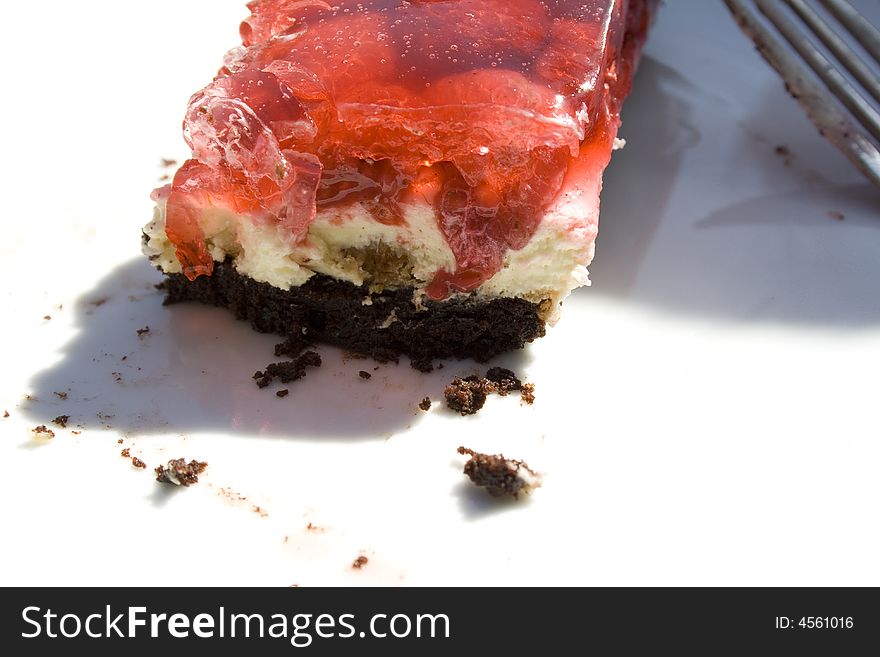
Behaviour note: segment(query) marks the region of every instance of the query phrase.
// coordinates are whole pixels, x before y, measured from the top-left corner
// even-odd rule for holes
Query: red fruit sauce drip
[[[505,251],[526,245],[583,145],[601,143],[607,156],[617,128],[619,106],[629,89],[634,63],[656,0],[349,0],[257,0],[248,4],[252,15],[240,26],[243,46],[228,53],[217,79],[192,97],[184,123],[184,135],[194,154],[176,174],[167,194],[166,232],[189,279],[212,273],[213,263],[198,223],[201,211],[220,206],[266,224],[280,225],[292,246],[303,239],[318,208],[364,202],[378,223],[404,224],[403,205],[424,200],[437,208],[438,224],[456,258],[455,272],[439,271],[427,290],[432,299],[475,289],[501,268]]]

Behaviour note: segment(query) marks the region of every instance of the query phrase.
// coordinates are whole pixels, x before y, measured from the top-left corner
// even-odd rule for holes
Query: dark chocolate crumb
[[[62,400],[66,400],[68,397],[68,393],[66,392],[54,392],[53,394],[57,396],[58,398]]]
[[[68,415],[60,415],[55,418],[51,421],[62,428],[66,428],[67,423],[71,417]]]
[[[254,373],[253,378],[260,389],[267,387],[270,384],[272,379],[266,375],[263,371],[258,371]]]
[[[484,487],[492,497],[512,496],[517,499],[520,493],[529,493],[533,489],[540,486],[540,476],[528,467],[526,463],[522,461],[508,459],[502,455],[486,455],[464,447],[459,447],[457,453],[471,457],[464,466],[463,471],[475,485]]]
[[[287,389],[283,389],[276,392],[276,396],[280,398],[283,398],[289,395],[289,390]]]
[[[463,416],[475,414],[482,408],[485,403],[487,395],[486,384],[491,383],[486,380],[473,376],[469,376],[463,379],[456,377],[445,389],[444,393],[447,405],[452,410],[459,413]]]
[[[146,469],[147,465],[140,459],[137,457],[132,457],[131,460],[132,465],[136,468],[142,469]]]
[[[117,372],[112,372],[112,375],[116,383],[122,383],[123,379],[121,373]]]
[[[38,425],[32,430],[34,434],[41,437],[45,437],[51,439],[55,437],[55,434],[53,430],[49,429],[44,425]]]
[[[367,380],[371,379],[372,375],[368,372],[362,370],[360,371],[359,372],[359,377],[365,380]]]
[[[125,448],[121,451],[120,455],[124,458],[131,458],[130,452],[130,448]]]
[[[150,333],[150,328],[149,326],[145,326],[144,328],[139,329],[138,328],[136,332],[139,337]]]
[[[523,400],[530,404],[534,401],[534,384],[523,384],[519,378],[511,370],[499,367],[493,367],[488,370],[484,379],[473,375],[463,378],[455,378],[451,384],[445,388],[445,396],[448,407],[464,416],[474,414],[482,408],[488,395],[495,393],[505,397],[512,391],[520,390]]]
[[[170,460],[165,466],[159,466],[155,468],[156,480],[160,482],[175,485],[189,486],[198,482],[198,475],[202,473],[207,467],[208,463],[192,460],[187,464],[184,458]]]
[[[429,397],[425,397],[418,405],[420,409],[424,411],[428,411],[431,407],[432,403],[430,398]]]
[[[779,145],[775,147],[774,152],[779,156],[783,158],[783,164],[786,166],[790,166],[794,160],[794,156],[788,147],[784,145]]]
[[[493,367],[488,370],[486,374],[486,379],[495,384],[497,393],[502,396],[507,396],[510,392],[522,389],[522,383],[515,374],[515,373],[508,369],[499,367]]]
[[[166,158],[162,158],[161,161],[161,165],[164,167],[171,167],[176,165],[178,160]]]
[[[53,318],[49,315],[46,315],[42,318],[45,320],[50,320]]]
[[[843,212],[837,211],[829,211],[828,216],[833,219],[838,221],[842,221],[845,219],[845,215]]]
[[[294,358],[300,355],[307,347],[312,345],[303,338],[299,336],[291,336],[284,341],[275,345],[274,350],[275,357],[281,357],[285,356],[290,358]]]
[[[317,367],[321,365],[321,357],[317,352],[311,351],[307,351],[293,360],[275,363],[268,365],[265,370],[256,372],[253,376],[258,387],[263,388],[267,386],[276,378],[280,379],[281,383],[289,383],[301,379],[306,375],[306,367]]]
[[[7,418],[10,417],[10,413],[6,410],[4,410],[3,417],[3,418]]]
[[[123,444],[123,440],[124,439],[120,438],[117,440],[117,444]]]
[[[80,431],[71,431],[71,434],[76,436],[81,435],[82,432]]]
[[[367,564],[369,560],[366,556],[361,555],[356,558],[352,564],[352,569],[361,569]]]

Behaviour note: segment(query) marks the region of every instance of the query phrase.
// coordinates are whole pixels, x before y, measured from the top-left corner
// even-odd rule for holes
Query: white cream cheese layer
[[[426,203],[403,206],[405,225],[391,226],[378,223],[363,204],[356,203],[343,209],[336,208],[319,212],[311,225],[306,240],[292,248],[277,227],[253,222],[250,218],[219,209],[212,209],[204,214],[201,224],[209,251],[216,262],[231,257],[238,272],[251,278],[286,290],[304,283],[317,272],[361,286],[370,276],[344,251],[372,247],[383,244],[408,254],[417,298],[439,269],[455,270],[455,258],[436,222],[434,207]],[[507,252],[501,270],[476,290],[478,294],[488,297],[517,297],[538,303],[544,300],[552,302],[545,319],[552,323],[557,319],[559,303],[576,287],[589,284],[587,265],[592,261],[598,211],[595,201],[599,190],[579,188],[562,193],[546,214],[531,241],[521,250]],[[165,203],[159,201],[153,219],[144,229],[145,237],[144,251],[165,273],[180,273],[181,268],[164,228]]]

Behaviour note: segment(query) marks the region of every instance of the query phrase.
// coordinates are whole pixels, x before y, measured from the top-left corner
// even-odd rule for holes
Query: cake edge
[[[186,302],[195,302],[229,309],[237,319],[247,321],[256,331],[334,345],[382,361],[397,361],[400,355],[407,355],[416,369],[430,370],[433,359],[470,358],[484,363],[501,353],[523,348],[527,343],[545,335],[545,319],[552,303],[548,300],[538,303],[511,297],[486,298],[474,294],[463,295],[441,302],[426,300],[416,305],[412,288],[389,289],[372,294],[368,288],[317,273],[302,285],[283,290],[240,274],[230,260],[216,265],[213,275],[190,281],[181,273],[167,274],[162,286],[166,293],[165,305]]]

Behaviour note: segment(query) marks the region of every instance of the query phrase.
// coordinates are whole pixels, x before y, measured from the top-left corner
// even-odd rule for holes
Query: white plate
[[[499,359],[537,384],[534,407],[494,396],[477,417],[457,418],[437,405],[426,415],[415,406],[426,393],[436,400],[451,376],[476,371],[472,363],[453,363],[427,377],[401,366],[342,360],[339,351],[322,348],[325,363],[281,399],[255,387],[249,375],[272,360],[273,337],[257,334],[222,311],[197,307],[162,308],[157,276],[139,255],[139,230],[150,214],[149,190],[158,183],[160,157],[185,157],[179,126],[188,94],[211,77],[245,12],[240,0],[190,0],[109,7],[106,3],[16,4],[5,50],[17,60],[4,71],[4,234],[0,248],[3,363],[0,384],[0,443],[3,540],[0,579],[3,584],[751,584],[880,584],[878,512],[880,446],[876,377],[880,360],[880,197],[815,130],[719,3],[671,1],[662,10],[624,117],[627,144],[608,171],[593,287],[573,294],[557,327],[524,352]],[[463,479],[461,445],[524,459],[545,474],[545,487],[521,503],[496,503]],[[179,455],[211,463],[198,486],[171,491],[118,456],[124,445],[152,466]],[[72,424],[46,443],[33,441],[29,429],[68,413]],[[350,563],[363,553],[370,562],[358,571]],[[880,6],[861,2],[880,23]],[[787,145],[789,160],[773,151]]]

